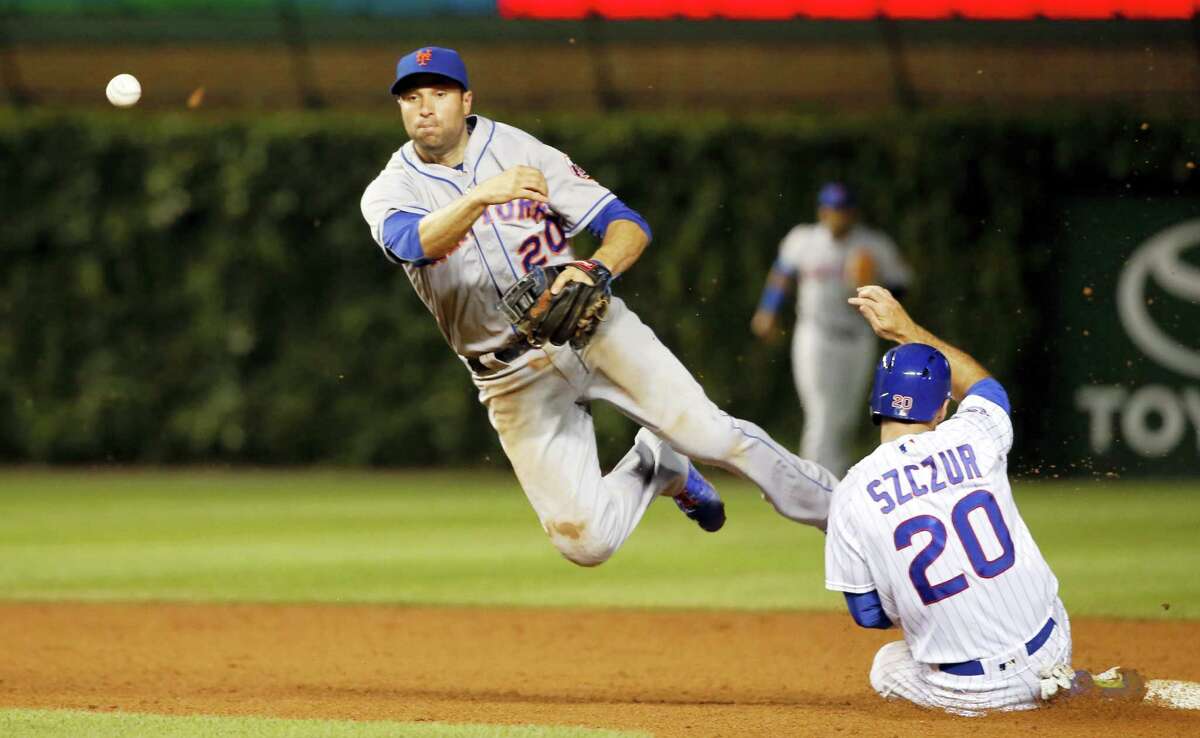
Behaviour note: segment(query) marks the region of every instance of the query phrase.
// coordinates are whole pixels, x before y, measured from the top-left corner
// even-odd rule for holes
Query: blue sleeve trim
[[[634,222],[644,231],[648,239],[652,239],[652,233],[648,224],[641,215],[629,207],[618,198],[614,197],[586,226],[587,230],[599,239],[603,239],[609,225],[616,220],[626,220]]]
[[[851,593],[843,593],[850,613],[857,625],[864,628],[885,629],[892,627],[893,623],[884,612],[877,591],[873,590],[869,592],[859,594]]]
[[[771,313],[775,313],[779,310],[786,296],[785,291],[776,286],[768,285],[764,290],[759,305],[760,309]]]
[[[574,225],[568,231],[566,235],[569,237],[573,237],[580,231],[586,228],[590,225],[592,217],[592,213],[602,204],[612,199],[616,199],[613,193],[606,191],[588,210],[583,217],[577,220]]]
[[[992,402],[1001,407],[1005,413],[1011,415],[1011,411],[1010,402],[1005,390],[999,382],[992,377],[988,377],[977,382],[967,390],[967,395],[976,395]]]
[[[413,213],[398,211],[387,217],[382,227],[383,245],[392,256],[400,261],[420,266],[424,266],[435,261],[426,257],[420,242],[419,233],[419,223],[423,216]]]

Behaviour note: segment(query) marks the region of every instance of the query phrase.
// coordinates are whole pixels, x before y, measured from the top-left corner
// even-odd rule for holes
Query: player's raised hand
[[[519,199],[526,199],[544,203],[549,202],[547,181],[541,171],[533,167],[522,165],[518,165],[488,179],[479,184],[471,193],[482,205],[502,204]]]
[[[899,343],[911,342],[916,331],[916,324],[888,289],[874,285],[857,288],[857,295],[847,300],[851,305],[855,306],[868,322],[873,330],[879,337]]]

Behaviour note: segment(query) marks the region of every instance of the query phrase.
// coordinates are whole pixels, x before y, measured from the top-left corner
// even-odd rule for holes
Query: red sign
[[[642,19],[675,19],[785,20],[794,18],[867,20],[882,16],[900,19],[943,19],[950,18],[1022,20],[1039,18],[1060,19],[1186,19],[1200,12],[1200,0],[754,0],[750,2],[743,0],[497,0],[501,15],[507,18],[580,19],[593,15],[615,20]]]

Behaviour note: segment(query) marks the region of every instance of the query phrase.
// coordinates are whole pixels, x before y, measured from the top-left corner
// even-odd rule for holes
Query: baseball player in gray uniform
[[[804,412],[804,426],[799,455],[814,460],[836,474],[843,474],[849,464],[852,432],[860,416],[856,399],[865,391],[876,348],[876,338],[846,303],[856,287],[879,282],[902,294],[912,276],[893,242],[884,234],[859,224],[854,194],[843,184],[834,182],[823,185],[818,194],[818,224],[796,226],[784,237],[750,328],[754,334],[765,341],[776,333],[776,314],[793,285],[798,291],[795,329],[792,341],[792,364],[795,383]]]
[[[706,531],[719,530],[725,519],[723,502],[690,460],[725,468],[755,482],[782,516],[823,529],[835,476],[821,466],[794,456],[755,425],[722,412],[676,358],[620,299],[612,296],[607,315],[586,345],[533,345],[519,336],[500,305],[505,293],[527,273],[546,265],[568,264],[548,292],[558,295],[573,281],[589,284],[629,270],[652,238],[645,220],[560,152],[521,130],[472,113],[473,98],[464,63],[454,50],[426,46],[400,59],[393,88],[409,138],[363,194],[361,209],[373,236],[389,260],[401,265],[449,343],[469,372],[519,481],[553,545],[570,561],[587,566],[603,563],[626,540],[656,496],[668,496]],[[632,448],[607,475],[600,471],[589,401],[605,399],[641,426]],[[602,240],[591,259],[577,262],[569,239],[586,228]]]

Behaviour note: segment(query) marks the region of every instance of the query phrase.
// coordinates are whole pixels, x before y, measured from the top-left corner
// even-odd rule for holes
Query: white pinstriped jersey
[[[826,545],[826,588],[855,594],[877,590],[885,612],[901,629],[915,659],[926,664],[955,663],[1011,652],[1035,635],[1051,616],[1059,586],[1017,510],[1006,473],[1008,451],[1012,443],[1012,424],[1004,409],[981,396],[968,395],[953,415],[933,431],[906,436],[882,445],[850,470],[833,493]]]
[[[365,190],[360,207],[376,241],[383,248],[383,226],[388,217],[398,211],[423,215],[454,202],[478,183],[520,164],[540,169],[548,183],[550,205],[524,199],[488,207],[449,256],[427,266],[403,265],[419,296],[432,313],[447,341],[459,355],[474,356],[500,349],[512,339],[511,326],[496,306],[503,291],[535,266],[574,261],[569,239],[583,229],[615,197],[610,191],[592,179],[563,153],[516,128],[475,115],[468,118],[472,127],[462,169],[424,163],[416,154],[411,140],[394,153],[384,170]],[[397,261],[385,248],[389,260]]]
[[[856,248],[865,248],[875,261],[877,272],[874,282],[891,287],[908,285],[911,280],[911,270],[904,262],[894,242],[881,232],[856,224],[840,239],[835,239],[829,229],[819,223],[795,226],[781,242],[778,260],[797,272],[797,323],[808,322],[843,333],[864,336],[871,333],[869,326],[846,300],[854,294],[853,288],[845,281],[846,258]]]

